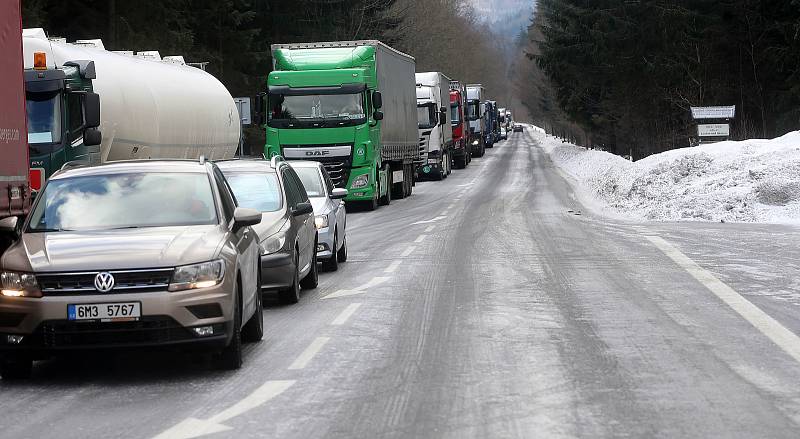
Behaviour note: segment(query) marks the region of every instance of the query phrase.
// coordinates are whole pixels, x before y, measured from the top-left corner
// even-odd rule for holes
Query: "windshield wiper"
[[[65,232],[71,232],[76,230],[69,229],[49,228],[30,228],[26,231],[29,233],[33,232],[44,233]]]

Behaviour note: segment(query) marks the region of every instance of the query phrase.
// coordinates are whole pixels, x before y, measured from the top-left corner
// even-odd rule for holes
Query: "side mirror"
[[[100,145],[102,141],[102,135],[101,131],[95,128],[88,128],[84,131],[83,140],[83,144],[86,146],[93,146]]]
[[[95,128],[100,126],[100,98],[97,93],[87,92],[84,97],[84,110],[85,126],[88,128]]]
[[[373,117],[376,121],[380,121],[384,119],[384,114],[382,111],[376,110],[373,115]]]
[[[8,217],[0,220],[0,234],[12,235],[17,236],[17,228],[19,220],[17,216]]]
[[[266,97],[266,93],[262,92],[256,96],[254,107],[255,105],[254,111],[255,109],[256,118],[255,122],[259,125],[264,125],[266,117],[265,116],[265,108],[264,101]]]
[[[262,218],[262,213],[256,210],[247,208],[240,207],[236,207],[234,211],[234,220],[233,231],[235,232],[245,227],[255,225],[261,222]]]
[[[310,202],[302,202],[297,205],[292,211],[293,216],[299,216],[313,213],[313,207]]]
[[[440,118],[439,116],[440,121],[440,125],[444,125],[447,121],[447,113],[443,106],[442,109],[440,111]]]
[[[331,193],[330,196],[331,199],[341,199],[345,198],[348,194],[348,190],[343,188],[334,188]]]
[[[374,109],[378,109],[382,108],[383,103],[382,102],[382,95],[380,91],[374,91],[372,94],[372,101]]]

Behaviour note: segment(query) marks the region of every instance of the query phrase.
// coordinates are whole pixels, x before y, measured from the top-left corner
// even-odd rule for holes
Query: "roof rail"
[[[76,160],[74,161],[69,161],[63,164],[60,170],[66,170],[87,167],[91,166],[91,162],[84,160]]]
[[[273,156],[270,162],[270,166],[273,168],[277,168],[278,164],[278,162],[285,162],[285,160],[283,156],[277,155],[275,156]]]

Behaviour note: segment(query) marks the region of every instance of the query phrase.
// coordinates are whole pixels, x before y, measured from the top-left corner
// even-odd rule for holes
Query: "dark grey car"
[[[218,162],[240,205],[262,212],[262,221],[254,227],[261,245],[261,292],[277,292],[282,300],[287,303],[299,302],[301,288],[310,289],[316,288],[318,282],[317,263],[317,233],[314,221],[313,207],[301,182],[294,170],[279,156],[270,161],[260,160],[235,160]]]

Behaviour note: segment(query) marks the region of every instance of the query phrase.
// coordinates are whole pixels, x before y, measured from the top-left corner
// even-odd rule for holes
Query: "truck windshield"
[[[480,117],[479,111],[480,107],[480,101],[470,101],[467,106],[467,119],[470,121],[474,121],[479,119]]]
[[[460,116],[460,106],[457,104],[451,104],[450,110],[451,110],[451,121],[452,126],[456,126],[460,124],[461,123]]]
[[[58,92],[52,93],[28,93],[26,97],[27,122],[28,132],[28,144],[53,143],[57,143],[61,142],[61,126],[62,122],[60,101]]]
[[[426,129],[435,127],[437,123],[437,114],[435,104],[432,103],[417,105],[418,125],[419,129]]]
[[[270,109],[268,117],[268,126],[278,128],[298,128],[351,126],[365,123],[366,117],[364,105],[365,97],[364,93],[351,94],[301,95],[278,95],[270,94],[269,99]]]
[[[83,176],[51,180],[39,196],[27,232],[42,232],[100,230],[148,227],[203,225],[217,224],[217,217],[211,184],[206,173],[136,173]]]

